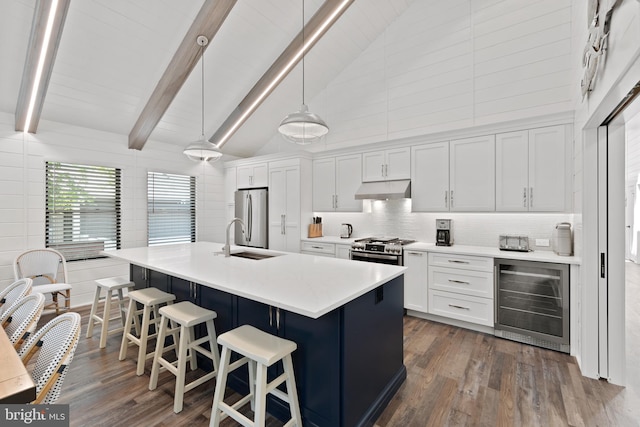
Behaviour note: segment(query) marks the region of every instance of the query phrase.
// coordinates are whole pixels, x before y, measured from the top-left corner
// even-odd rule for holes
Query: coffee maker
[[[436,219],[436,246],[451,246],[453,243],[452,233],[451,226],[451,219]]]

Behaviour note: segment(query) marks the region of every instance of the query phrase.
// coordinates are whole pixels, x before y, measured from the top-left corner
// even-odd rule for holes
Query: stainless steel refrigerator
[[[245,232],[242,234],[242,227],[237,223],[235,227],[235,244],[237,245],[261,248],[268,248],[268,194],[267,189],[248,189],[246,190],[237,190],[235,193],[235,216],[241,219],[245,225]]]

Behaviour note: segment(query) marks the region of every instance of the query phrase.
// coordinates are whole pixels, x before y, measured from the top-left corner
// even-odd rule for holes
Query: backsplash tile
[[[499,234],[519,234],[528,236],[533,248],[536,239],[551,239],[556,224],[560,222],[573,222],[573,214],[509,213],[453,213],[449,212],[435,213],[411,213],[411,199],[377,201],[364,201],[364,213],[351,213],[317,212],[323,219],[323,235],[339,235],[341,222],[353,224],[353,237],[386,236],[409,238],[424,242],[435,242],[435,224],[437,218],[452,219],[454,244],[497,247]],[[541,250],[551,250],[551,247],[535,248]]]

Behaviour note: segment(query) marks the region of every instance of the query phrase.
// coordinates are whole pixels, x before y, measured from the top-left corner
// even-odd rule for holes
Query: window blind
[[[148,172],[148,246],[178,243],[195,242],[196,236],[196,184],[195,177],[189,176],[155,172]]]
[[[60,251],[68,261],[90,259],[102,257],[101,250],[120,249],[121,227],[121,169],[114,168],[73,164],[57,162],[46,162],[46,225],[45,242],[46,246]]]

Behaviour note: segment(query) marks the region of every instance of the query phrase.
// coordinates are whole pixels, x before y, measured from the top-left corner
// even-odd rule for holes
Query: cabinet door
[[[385,151],[386,156],[385,171],[385,179],[389,180],[410,179],[411,173],[410,147],[402,147],[404,148],[392,149]]]
[[[521,131],[496,135],[496,211],[528,211],[528,206],[529,152],[528,131]]]
[[[349,212],[362,212],[362,200],[355,200],[355,194],[362,182],[362,156],[358,154],[354,155],[336,157],[335,162],[335,179],[336,211]],[[315,174],[314,176],[314,202],[315,200]]]
[[[253,166],[252,182],[252,187],[268,187],[268,167],[266,163]]]
[[[300,219],[301,214],[300,179],[300,170],[299,166],[285,168],[285,174],[286,196],[285,203],[285,251],[300,253],[301,226]]]
[[[312,202],[314,211],[333,211],[335,208],[335,194],[336,182],[335,159],[330,157],[329,159],[319,159],[313,161],[312,172]]]
[[[143,289],[148,287],[147,276],[147,272],[145,268],[130,263],[130,280],[135,283],[135,290]]]
[[[449,142],[441,142],[412,147],[412,184],[412,211],[418,211],[437,212],[449,210]]]
[[[337,258],[344,259],[350,259],[350,253],[351,245],[345,245],[337,244],[336,247],[336,253],[335,257]]]
[[[378,151],[376,152],[368,152],[362,154],[362,181],[364,182],[384,180],[384,172],[385,156],[384,151]]]
[[[300,168],[298,166],[272,168],[269,172],[269,249],[295,252],[300,252]]]
[[[495,211],[495,135],[480,137],[450,141],[450,211]]]
[[[566,204],[566,156],[565,126],[555,126],[544,128],[529,130],[529,211],[564,211]]]
[[[248,165],[246,166],[241,166],[237,167],[236,174],[236,180],[237,188],[251,188],[251,182],[253,171],[253,166]]]
[[[284,168],[272,168],[269,172],[269,198],[268,202],[269,244],[269,249],[278,250],[285,250],[285,235],[284,220],[286,201],[286,187],[285,172]]]
[[[428,254],[425,252],[405,250],[404,255],[404,266],[408,268],[404,275],[404,308],[424,312],[428,312],[428,284],[427,280],[428,274]]]

